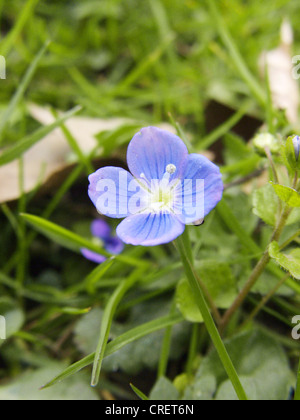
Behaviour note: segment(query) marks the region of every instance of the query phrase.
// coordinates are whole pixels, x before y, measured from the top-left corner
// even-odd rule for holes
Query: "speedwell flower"
[[[101,245],[110,253],[115,255],[119,254],[123,251],[124,247],[124,243],[118,238],[112,235],[111,228],[104,220],[98,219],[92,222],[91,227],[91,232],[93,236],[95,241]],[[99,264],[103,263],[107,258],[104,256],[84,248],[81,251],[82,255],[89,260]]]
[[[194,154],[189,154],[184,142],[177,136],[167,131],[154,127],[146,127],[135,135],[128,146],[127,161],[130,173],[122,168],[112,167],[104,167],[89,176],[89,195],[99,213],[114,218],[125,218],[117,228],[117,235],[123,242],[134,245],[152,246],[170,242],[183,233],[186,224],[191,224],[203,218],[215,207],[222,197],[223,185],[219,168],[202,155]]]

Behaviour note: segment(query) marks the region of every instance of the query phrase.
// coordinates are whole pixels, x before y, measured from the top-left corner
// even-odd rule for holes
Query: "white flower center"
[[[173,207],[174,199],[174,186],[169,181],[171,175],[175,173],[177,168],[174,164],[168,164],[166,167],[166,171],[163,176],[162,180],[159,181],[154,179],[151,183],[151,192],[149,196],[149,203],[148,207],[151,211],[155,213],[160,212],[171,212]]]

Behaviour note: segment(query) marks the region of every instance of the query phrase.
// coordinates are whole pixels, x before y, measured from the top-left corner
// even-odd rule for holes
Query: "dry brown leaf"
[[[289,22],[285,20],[282,25],[281,30],[281,45],[277,48],[273,50],[265,52],[261,55],[259,63],[261,72],[264,75],[267,68],[268,73],[271,93],[274,106],[279,109],[285,110],[288,121],[295,125],[298,121],[299,97],[299,89],[297,81],[293,77],[292,47],[293,41],[293,31]]]
[[[61,129],[59,127],[40,141],[24,154],[24,192],[28,193],[34,189],[38,183],[44,184],[48,183],[49,179],[56,178],[61,174],[62,180],[73,165],[71,159],[73,153]],[[103,131],[116,129],[131,120],[119,118],[103,119],[84,117],[72,117],[65,124],[76,140],[82,152],[86,155],[90,153],[96,146],[97,142],[94,136]],[[0,203],[8,202],[18,199],[20,195],[19,180],[19,161],[15,161],[0,167]],[[51,112],[46,108],[31,104],[29,110],[32,116],[42,124],[46,125],[52,123],[55,119]],[[161,127],[174,132],[174,128],[168,124],[162,124]]]

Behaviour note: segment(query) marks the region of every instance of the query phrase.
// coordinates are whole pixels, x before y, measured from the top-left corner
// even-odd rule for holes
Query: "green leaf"
[[[277,218],[278,206],[278,198],[277,198],[273,188],[269,183],[261,188],[254,191],[252,198],[253,206],[253,212],[264,221],[267,225],[275,226]]]
[[[286,203],[291,207],[300,207],[300,194],[295,190],[289,187],[284,186],[277,184],[271,183],[277,195],[280,199]]]
[[[42,385],[49,381],[51,377],[59,372],[64,368],[64,364],[52,362],[49,365],[43,368],[27,372],[18,377],[8,384],[4,386],[0,387],[0,400],[4,401],[5,400],[30,400],[34,401],[39,400],[100,400],[96,392],[89,386],[86,375],[80,374],[75,377],[69,379],[65,382],[57,384],[56,386],[50,389],[40,389]]]
[[[106,357],[103,362],[103,371],[115,371],[119,369],[129,374],[136,374],[145,369],[153,369],[158,366],[159,358],[164,336],[164,330],[157,331],[153,334],[147,333],[147,335],[134,342],[129,342],[125,347]],[[158,299],[154,302],[145,302],[134,307],[125,323],[112,322],[109,338],[114,340],[108,346],[113,343],[123,335],[135,330],[141,323],[145,324],[155,322],[150,320],[158,316],[164,319],[169,309],[169,303],[163,299]],[[103,317],[103,312],[99,309],[93,309],[90,313],[82,317],[75,329],[75,342],[77,346],[85,355],[94,352],[97,345],[97,333]],[[171,360],[175,360],[182,356],[190,330],[187,324],[183,323],[175,326],[172,330],[172,343],[170,356]],[[174,317],[178,319],[178,314]]]
[[[118,286],[108,301],[104,311],[101,323],[100,335],[98,340],[93,367],[92,378],[92,386],[96,386],[99,380],[102,364],[104,358],[106,346],[109,338],[110,332],[111,327],[116,310],[121,301],[126,293],[140,278],[144,274],[144,270],[136,269],[131,275]]]
[[[6,343],[4,342],[11,337],[22,328],[25,320],[25,316],[23,312],[17,303],[7,298],[0,298],[0,315],[4,318],[5,322],[4,327],[5,327],[5,331],[6,340],[0,339],[0,346]]]
[[[18,158],[25,152],[43,138],[50,133],[68,119],[78,113],[82,109],[78,106],[66,113],[61,117],[51,124],[47,126],[40,128],[33,133],[22,139],[11,147],[5,150],[0,156],[0,166],[8,163]]]
[[[130,384],[130,386],[137,396],[142,400],[148,400],[148,398],[145,394],[132,384]]]
[[[176,315],[174,316],[167,316],[155,319],[154,320],[138,326],[118,336],[106,346],[105,358],[119,351],[126,346],[149,335],[168,327],[183,322],[182,316]],[[95,309],[89,313],[90,317],[84,317],[77,326],[77,335],[75,339],[77,346],[81,349],[83,353],[89,353],[90,349],[95,347],[96,343],[94,334],[95,328],[99,327],[101,321],[102,311]],[[67,368],[48,383],[45,388],[50,387],[59,382],[62,381],[78,372],[82,369],[92,364],[94,359],[95,353],[91,353],[86,357],[75,363]],[[114,327],[114,323],[110,332],[112,333]],[[183,329],[187,331],[186,324]],[[132,358],[132,353],[127,356]],[[79,326],[82,320],[80,328]],[[118,356],[118,362],[120,359]]]
[[[195,265],[201,280],[207,289],[218,308],[225,309],[229,308],[237,295],[237,288],[229,266],[224,263],[219,263],[216,261],[203,261]],[[178,308],[186,319],[191,322],[203,322],[203,319],[194,300],[193,294],[186,279],[182,279],[179,283],[176,290],[176,302]]]
[[[300,248],[292,250],[289,254],[285,254],[280,252],[280,248],[278,243],[274,241],[270,244],[269,251],[270,256],[276,260],[279,265],[289,272],[292,276],[298,280],[300,280]]]
[[[79,252],[81,248],[86,248],[94,252],[101,254],[108,258],[112,258],[129,265],[136,266],[136,267],[143,266],[145,267],[148,263],[142,260],[121,254],[116,256],[110,254],[104,249],[95,244],[91,241],[80,236],[52,222],[50,222],[43,218],[34,215],[26,214],[19,214],[27,223],[33,227],[38,231],[50,239],[64,247],[74,251]]]
[[[259,189],[255,190],[252,197],[253,211],[256,215],[262,219],[267,225],[275,226],[277,221],[278,201],[278,197],[275,191],[274,185],[267,184]],[[290,225],[299,221],[300,217],[300,208],[295,208],[293,212],[289,216],[286,225]]]
[[[283,350],[275,340],[257,331],[251,331],[242,334],[231,339],[225,343],[231,358],[237,369],[241,381],[250,400],[285,400],[288,398],[291,386],[294,386],[295,380],[294,376],[289,366],[289,362]],[[210,400],[214,399],[221,400],[235,400],[236,396],[233,388],[225,373],[215,350],[214,350],[203,360],[197,373],[193,384],[187,387],[184,397],[184,399]]]
[[[149,400],[166,401],[174,401],[179,399],[179,393],[175,386],[173,385],[171,381],[164,377],[160,377],[154,386],[150,394],[149,399]]]
[[[55,242],[67,248],[78,252],[82,248],[86,248],[90,250],[101,254],[108,257],[112,257],[109,253],[97,245],[90,241],[74,233],[47,220],[40,217],[28,214],[21,214],[20,216],[29,224],[41,233]]]

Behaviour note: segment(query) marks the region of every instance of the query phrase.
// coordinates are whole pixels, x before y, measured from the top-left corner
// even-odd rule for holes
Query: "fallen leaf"
[[[266,69],[268,72],[269,82],[272,99],[274,106],[278,109],[285,110],[288,121],[293,124],[297,123],[298,119],[299,97],[299,90],[297,81],[293,77],[292,47],[293,41],[293,31],[289,21],[284,20],[281,29],[281,45],[277,48],[273,50],[263,52],[259,61],[259,65],[262,75],[265,75]]]
[[[24,192],[29,193],[39,184],[45,187],[53,184],[57,185],[63,181],[73,167],[76,159],[72,150],[61,129],[58,128],[45,137],[30,149],[23,155],[24,177],[23,175]],[[130,119],[120,118],[103,119],[77,116],[69,119],[65,124],[68,129],[76,140],[79,147],[84,155],[88,155],[94,149],[97,144],[96,135],[104,131],[116,129],[126,124],[132,123]],[[0,167],[0,203],[9,202],[18,199],[20,195],[19,178],[19,161],[14,161],[6,165]],[[52,112],[48,109],[31,103],[28,107],[31,116],[44,125],[51,124],[55,119]],[[174,132],[174,128],[168,124],[164,123],[159,126],[170,131]],[[101,149],[99,149],[99,155],[101,155]]]

